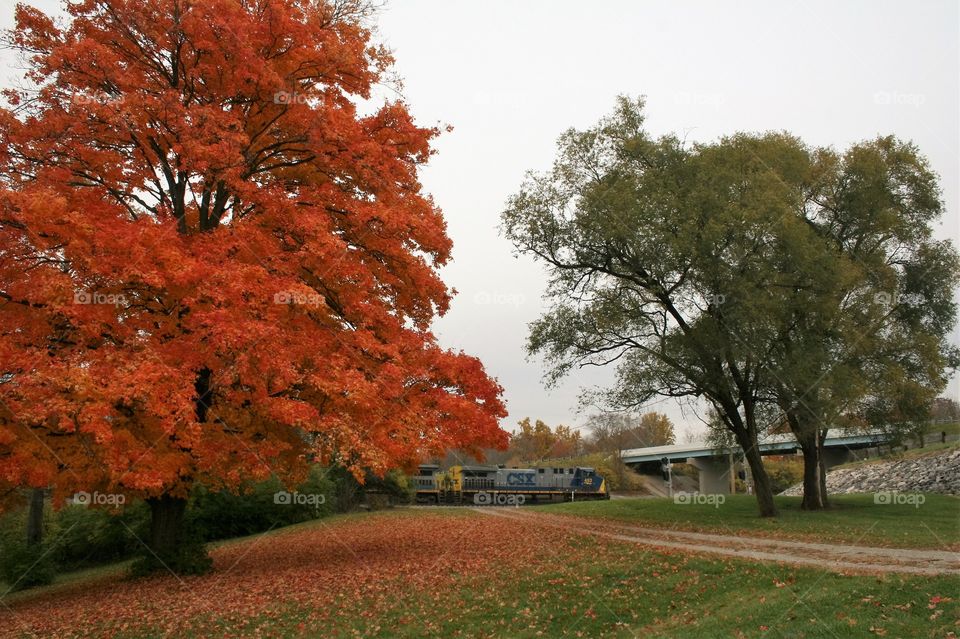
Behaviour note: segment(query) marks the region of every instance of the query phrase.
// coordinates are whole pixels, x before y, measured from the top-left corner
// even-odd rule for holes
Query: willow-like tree
[[[957,358],[945,339],[956,315],[950,292],[957,279],[957,255],[951,244],[932,239],[931,225],[942,212],[935,176],[913,147],[888,138],[857,145],[841,157],[827,149],[812,149],[786,134],[739,135],[687,148],[670,136],[653,140],[642,129],[642,104],[622,99],[616,113],[586,132],[570,131],[561,138],[561,154],[551,174],[533,177],[504,213],[506,232],[520,248],[547,262],[552,310],[532,327],[530,349],[547,355],[553,380],[575,366],[619,362],[616,386],[605,395],[610,404],[625,407],[641,405],[654,395],[706,398],[743,451],[753,473],[762,515],[775,512],[757,446],[758,437],[773,421],[786,421],[805,455],[804,508],[815,509],[826,506],[822,445],[827,429],[855,413],[875,425],[889,427],[923,414]]]
[[[448,308],[451,293],[436,272],[451,256],[443,217],[418,183],[418,169],[429,157],[436,130],[416,125],[403,102],[389,102],[364,113],[357,108],[390,73],[391,56],[371,41],[365,4],[349,0],[88,0],[64,3],[69,18],[61,24],[28,5],[19,5],[9,43],[24,56],[28,89],[6,91],[10,107],[0,112],[0,352],[6,381],[0,388],[8,413],[0,423],[0,481],[27,486],[52,486],[57,500],[77,490],[110,490],[146,498],[153,514],[150,549],[168,562],[176,561],[186,495],[195,483],[226,489],[275,473],[295,483],[314,460],[379,473],[457,448],[470,452],[506,445],[500,389],[475,358],[438,347],[429,325]]]
[[[897,439],[925,420],[933,400],[946,384],[948,371],[957,365],[956,349],[947,342],[957,314],[951,293],[960,273],[960,263],[952,243],[935,239],[931,228],[944,212],[936,176],[915,146],[887,137],[854,145],[842,154],[826,149],[809,150],[794,142],[793,153],[806,158],[805,178],[795,185],[802,205],[796,210],[808,226],[809,235],[800,252],[788,255],[778,268],[791,274],[795,285],[777,291],[779,313],[752,318],[758,322],[769,322],[774,329],[765,341],[764,357],[771,374],[768,381],[771,401],[780,407],[803,452],[805,464],[803,508],[815,510],[828,506],[822,447],[828,428],[841,427],[851,415]]]
[[[757,437],[763,427],[758,396],[764,369],[751,344],[733,332],[739,318],[764,301],[752,297],[776,247],[765,242],[769,229],[783,219],[794,221],[787,187],[777,174],[790,170],[789,158],[769,157],[739,140],[724,141],[722,151],[710,153],[685,148],[675,136],[652,139],[643,129],[642,102],[621,98],[616,112],[588,130],[566,132],[559,141],[559,156],[551,172],[532,176],[503,212],[504,231],[521,252],[530,253],[547,265],[549,311],[532,325],[528,350],[544,355],[550,367],[547,380],[552,383],[576,366],[617,364],[617,382],[605,395],[606,402],[619,409],[639,409],[655,395],[707,399],[743,450],[753,475],[761,515],[776,515],[771,487],[760,456]],[[733,297],[753,301],[750,306],[724,303]]]

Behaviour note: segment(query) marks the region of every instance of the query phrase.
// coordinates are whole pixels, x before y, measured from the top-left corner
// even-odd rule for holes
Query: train
[[[443,472],[438,464],[421,464],[413,482],[416,488],[417,503],[441,505],[519,505],[527,503],[543,503],[597,499],[610,499],[605,480],[594,468],[583,467],[508,468],[497,465],[455,465]]]

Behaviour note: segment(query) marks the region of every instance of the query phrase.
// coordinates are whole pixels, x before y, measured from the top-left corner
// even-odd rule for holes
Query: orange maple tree
[[[371,90],[391,72],[391,55],[371,42],[367,6],[356,0],[84,0],[64,4],[70,18],[61,24],[36,9],[19,4],[9,41],[27,63],[26,88],[4,92],[10,107],[0,111],[0,395],[0,482],[22,486],[52,486],[60,499],[76,490],[114,490],[145,497],[157,518],[178,522],[189,487],[198,482],[221,489],[275,473],[295,482],[313,460],[380,472],[455,448],[471,451],[507,445],[497,420],[505,415],[499,388],[475,358],[440,348],[429,329],[433,319],[447,310],[451,293],[436,272],[451,256],[442,215],[417,180],[438,130],[417,126],[402,101],[369,108]],[[164,532],[154,530],[153,543],[164,545]]]

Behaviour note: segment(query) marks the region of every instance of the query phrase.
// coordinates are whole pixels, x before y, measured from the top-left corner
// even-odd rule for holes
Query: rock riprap
[[[873,493],[887,491],[936,493],[956,495],[960,494],[960,448],[911,459],[895,460],[864,464],[848,468],[841,468],[827,473],[827,489],[830,494],[863,493]],[[781,494],[797,496],[802,495],[802,484],[796,484]]]

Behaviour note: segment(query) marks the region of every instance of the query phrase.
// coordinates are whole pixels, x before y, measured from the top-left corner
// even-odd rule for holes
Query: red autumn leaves
[[[0,484],[55,486],[58,499],[78,489],[107,488],[141,495],[182,494],[195,482],[228,487],[275,472],[297,480],[312,459],[381,471],[455,448],[472,450],[505,444],[501,390],[475,358],[440,348],[428,327],[448,307],[450,292],[436,270],[449,260],[451,246],[441,213],[421,191],[417,176],[437,131],[417,126],[401,102],[364,114],[356,107],[389,68],[390,56],[374,45],[353,5],[280,0],[259,6],[229,0],[90,0],[70,5],[71,23],[63,29],[36,9],[18,6],[13,41],[25,55],[38,91],[6,92],[15,109],[0,111],[0,343],[0,401]]]
[[[209,576],[177,578],[169,574],[150,579],[131,580],[115,575],[73,586],[68,585],[10,606],[0,617],[0,637],[32,634],[47,637],[111,636],[120,632],[154,634],[195,632],[199,636],[235,636],[254,633],[255,626],[266,626],[294,610],[305,618],[303,630],[307,637],[324,633],[336,619],[340,624],[351,618],[370,618],[394,608],[402,592],[415,592],[429,602],[449,595],[457,579],[481,579],[492,584],[504,571],[523,570],[533,556],[544,553],[544,543],[560,544],[561,534],[532,532],[522,524],[493,518],[408,512],[309,525],[231,544],[212,551],[216,570]],[[407,622],[422,625],[433,621],[427,610],[406,609]],[[280,635],[289,636],[289,623]]]

